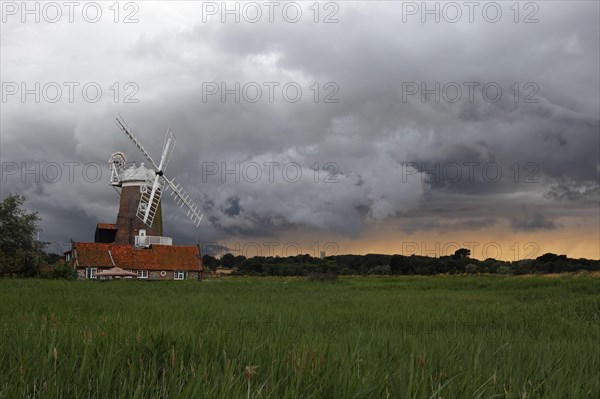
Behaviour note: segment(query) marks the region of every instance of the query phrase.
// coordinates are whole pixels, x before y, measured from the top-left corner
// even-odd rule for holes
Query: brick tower
[[[142,162],[139,167],[133,165],[122,171],[122,175],[118,182],[121,184],[112,184],[116,186],[121,186],[121,190],[119,208],[116,225],[117,229],[115,243],[124,243],[135,244],[135,237],[141,228],[146,230],[146,235],[151,236],[163,236],[161,203],[159,203],[156,215],[151,227],[147,225],[141,220],[136,215],[145,182],[149,179],[154,179],[155,175],[155,171],[146,168]]]

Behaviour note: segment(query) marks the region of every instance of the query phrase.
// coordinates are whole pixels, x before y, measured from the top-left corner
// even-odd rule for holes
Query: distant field
[[[225,278],[202,282],[80,282],[0,279],[0,398],[43,397],[196,398],[361,398],[365,397],[400,398],[600,398],[600,280],[583,276],[542,278],[441,276],[390,278],[345,278],[333,285],[291,278]]]

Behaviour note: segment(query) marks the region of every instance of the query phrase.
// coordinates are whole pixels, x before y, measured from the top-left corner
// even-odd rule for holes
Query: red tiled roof
[[[201,270],[200,263],[200,255],[199,248],[195,246],[178,246],[154,245],[150,248],[136,248],[130,244],[102,243],[87,243],[77,242],[72,244],[76,252],[77,263],[78,267],[113,267],[108,251],[110,251],[113,259],[116,266],[128,270],[173,270],[196,271]]]
[[[98,223],[97,226],[98,229],[113,230],[117,230],[117,228],[116,224],[102,223]]]

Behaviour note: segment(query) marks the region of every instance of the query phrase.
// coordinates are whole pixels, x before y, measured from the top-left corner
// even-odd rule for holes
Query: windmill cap
[[[143,184],[145,182],[150,178],[153,179],[155,176],[155,172],[151,169],[146,168],[142,162],[139,166],[132,165],[123,171],[123,176],[122,183],[128,183],[131,185],[138,185],[137,183]]]

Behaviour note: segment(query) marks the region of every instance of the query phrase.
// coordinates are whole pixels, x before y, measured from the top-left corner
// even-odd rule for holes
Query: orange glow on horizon
[[[591,225],[530,232],[514,232],[507,226],[499,226],[473,231],[446,232],[432,231],[423,231],[407,234],[390,225],[384,226],[379,225],[371,228],[355,238],[325,232],[299,231],[290,232],[281,237],[275,238],[271,237],[259,239],[231,239],[218,242],[231,249],[233,254],[239,254],[249,257],[260,255],[265,256],[291,256],[299,253],[319,257],[321,251],[328,255],[380,253],[385,254],[419,255],[435,257],[450,255],[458,248],[467,248],[471,250],[471,257],[480,260],[488,258],[510,261],[537,257],[549,252],[566,255],[571,258],[600,259],[600,230]]]

